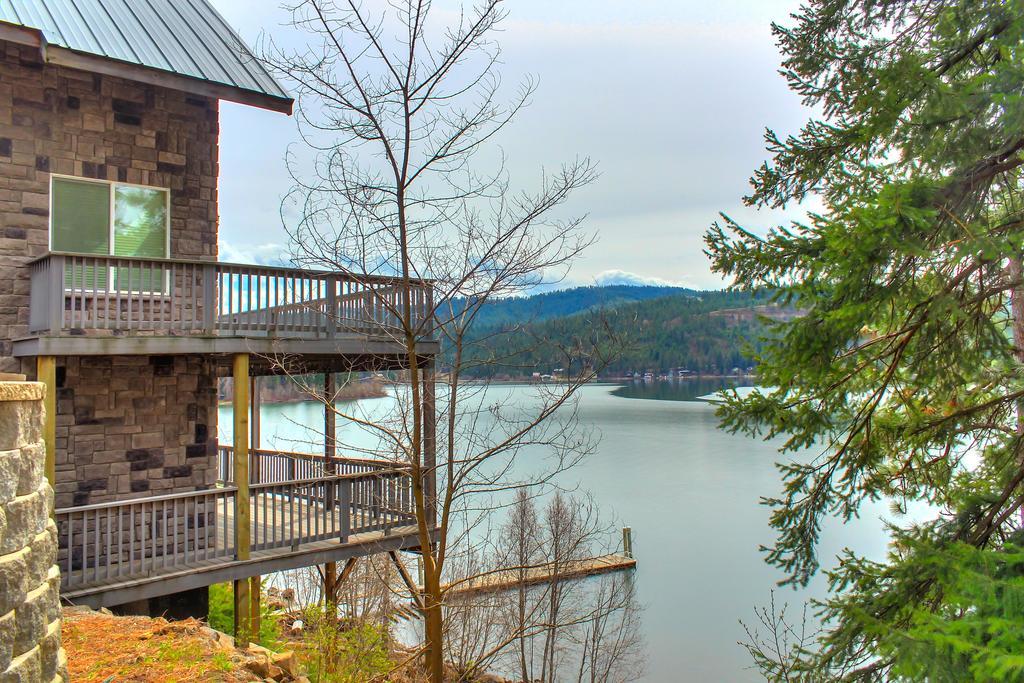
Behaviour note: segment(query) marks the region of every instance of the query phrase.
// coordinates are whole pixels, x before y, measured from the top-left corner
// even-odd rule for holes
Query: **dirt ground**
[[[259,680],[223,647],[203,633],[204,623],[194,620],[169,623],[164,620],[145,617],[115,617],[104,613],[66,609],[62,630],[63,645],[67,655],[70,678],[77,683],[110,683],[219,682],[230,683]]]

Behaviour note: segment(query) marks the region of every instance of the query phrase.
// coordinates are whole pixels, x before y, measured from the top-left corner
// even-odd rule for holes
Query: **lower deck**
[[[226,581],[381,552],[419,548],[411,476],[404,470],[385,463],[362,460],[331,461],[332,470],[348,473],[325,474],[317,457],[259,451],[252,453],[261,464],[248,488],[248,525],[239,516],[239,491],[226,475],[210,490],[59,509],[55,513],[59,536],[62,597],[69,602],[99,606],[111,606]],[[239,552],[239,529],[248,529],[248,538],[242,537],[246,552]],[[230,449],[221,449],[221,463],[230,459]],[[304,479],[293,479],[296,472],[314,475]]]

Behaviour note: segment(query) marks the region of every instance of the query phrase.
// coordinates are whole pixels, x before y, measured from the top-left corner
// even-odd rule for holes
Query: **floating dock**
[[[514,569],[502,570],[479,576],[469,580],[445,585],[443,589],[451,595],[462,595],[475,593],[510,590],[525,586],[551,582],[555,580],[568,580],[617,571],[633,570],[637,562],[635,558],[617,554],[610,554],[602,556],[571,562],[557,566],[549,564],[522,569]]]

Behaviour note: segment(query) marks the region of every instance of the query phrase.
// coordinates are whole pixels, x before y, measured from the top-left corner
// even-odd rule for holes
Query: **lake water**
[[[584,387],[579,406],[581,419],[601,432],[599,449],[562,480],[587,490],[625,525],[633,527],[638,595],[645,606],[644,627],[649,659],[645,680],[654,682],[697,681],[760,681],[739,641],[745,639],[740,621],[754,622],[753,608],[767,604],[775,587],[777,603],[788,602],[796,614],[806,597],[823,594],[824,582],[819,578],[804,592],[774,586],[782,576],[763,562],[758,546],[772,543],[773,534],[768,525],[769,510],[758,503],[761,496],[777,495],[781,482],[773,464],[778,458],[777,445],[720,431],[714,406],[696,398],[737,383],[729,380],[687,380],[683,382]],[[317,431],[322,423],[322,409],[312,403],[265,405],[262,414],[263,446],[320,451]],[[820,552],[824,564],[845,546],[879,559],[884,556],[886,539],[880,519],[887,509],[879,503],[852,524],[826,523]],[[530,401],[533,391],[530,387],[499,386],[488,390],[511,400]],[[358,404],[369,416],[386,409],[390,399],[367,399]],[[221,412],[221,440],[230,440],[230,406]],[[349,426],[338,424],[339,438],[354,438]]]

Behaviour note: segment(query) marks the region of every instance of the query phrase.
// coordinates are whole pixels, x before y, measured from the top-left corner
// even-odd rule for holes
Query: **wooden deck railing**
[[[58,529],[62,588],[66,591],[179,571],[194,567],[207,567],[233,562],[238,557],[234,543],[234,515],[237,491],[233,486],[202,491],[174,494],[55,510]],[[255,484],[250,487],[251,551],[296,550],[306,544],[335,540],[345,544],[351,535],[377,531],[389,534],[392,528],[415,524],[410,477],[403,471],[377,471],[373,472]]]
[[[405,311],[400,279],[266,266],[229,264],[203,261],[70,254],[54,252],[30,263],[29,332],[57,335],[90,330],[231,336],[265,336],[307,338],[331,338],[340,333],[388,334],[397,328],[398,314]],[[422,328],[424,338],[430,336],[429,325],[424,324],[432,309],[430,283],[416,280],[412,285],[410,320]]]
[[[326,460],[325,455],[265,449],[249,449],[249,462],[250,484],[273,483],[294,480],[324,477]],[[331,458],[332,474],[358,474],[400,469],[402,468],[388,461],[343,457]],[[230,485],[234,483],[234,448],[230,445],[218,444],[217,483],[221,485]]]

